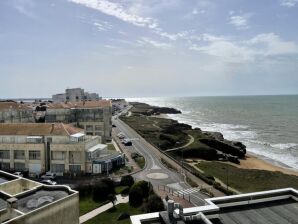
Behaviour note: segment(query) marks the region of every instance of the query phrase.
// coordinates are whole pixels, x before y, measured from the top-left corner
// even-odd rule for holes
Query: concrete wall
[[[14,169],[14,163],[24,163],[25,165],[25,169],[29,171],[29,163],[32,164],[40,164],[41,168],[41,172],[45,172],[45,162],[44,164],[45,159],[45,155],[44,144],[28,144],[30,143],[24,144],[13,144],[4,143],[0,144],[0,149],[3,150],[9,150],[10,152],[10,159],[3,159],[1,158],[0,162],[6,163],[10,163],[10,169]],[[39,151],[40,153],[40,160],[30,160],[29,157],[29,151]],[[17,150],[23,150],[25,154],[25,155],[24,159],[15,159],[14,156],[14,151],[16,151]]]
[[[38,186],[41,186],[41,184],[37,182],[28,180],[26,179],[16,179],[18,180],[14,180],[1,184],[0,187],[0,191],[2,191],[8,194],[13,196],[14,195],[21,193],[25,191],[33,189]]]
[[[24,216],[18,217],[7,222],[4,224],[79,224],[79,196],[77,192],[67,197],[59,200],[40,208],[28,213]]]

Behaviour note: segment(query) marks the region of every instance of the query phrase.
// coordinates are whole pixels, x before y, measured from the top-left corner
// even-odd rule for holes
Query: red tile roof
[[[97,101],[88,101],[82,102],[84,101],[76,102],[58,103],[54,103],[48,104],[48,108],[59,109],[61,109],[66,108],[64,109],[70,108],[98,108],[111,107],[111,101],[107,100],[101,100]]]
[[[83,133],[85,131],[70,124],[56,123],[50,124],[52,123],[0,123],[0,135],[15,135],[36,136],[67,136],[78,133],[82,132]]]

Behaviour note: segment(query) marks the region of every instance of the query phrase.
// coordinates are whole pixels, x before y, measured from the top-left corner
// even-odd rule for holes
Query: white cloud
[[[97,28],[98,31],[104,31],[112,29],[113,25],[112,27],[112,24],[106,21],[95,21],[94,23],[93,21],[93,25]]]
[[[244,17],[246,16],[238,15],[234,15],[230,16],[230,20],[229,23],[233,25],[238,29],[247,29],[249,28],[247,18]]]
[[[273,33],[263,33],[265,34],[260,34],[248,41],[246,43],[252,46],[255,45],[262,45],[264,49],[264,55],[278,55],[297,54],[298,52],[298,46],[296,43],[288,41],[284,41],[277,35]]]
[[[154,40],[151,39],[147,37],[142,37],[141,40],[138,41],[139,44],[144,45],[148,45],[148,44],[154,47],[162,49],[167,49],[172,48],[172,45],[168,43],[161,42]]]
[[[157,27],[158,27],[157,21],[151,18],[147,17],[142,17],[135,14],[130,13],[122,7],[123,6],[117,3],[104,0],[68,0],[71,2],[83,5],[90,8],[97,10],[103,13],[108,15],[113,16],[121,20],[132,24],[137,26],[146,27],[153,29]]]
[[[213,56],[221,58],[225,61],[240,63],[251,62],[261,58],[271,57],[278,56],[288,56],[298,54],[298,46],[296,43],[282,40],[279,36],[273,33],[263,33],[265,34],[260,34],[248,40],[244,41],[233,41],[223,38],[216,38],[211,35],[205,34],[205,36],[210,38],[204,38],[209,43],[206,45],[191,44],[190,49]]]
[[[298,0],[281,0],[281,5],[283,6],[290,7],[288,8],[296,6],[297,3],[298,5]]]

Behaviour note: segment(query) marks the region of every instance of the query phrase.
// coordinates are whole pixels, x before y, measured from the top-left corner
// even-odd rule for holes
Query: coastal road
[[[124,133],[126,137],[132,140],[131,150],[133,150],[145,157],[146,163],[145,167],[142,171],[138,172],[133,175],[136,179],[150,181],[154,187],[161,186],[166,186],[181,194],[183,193],[186,198],[190,197],[191,203],[197,206],[204,205],[205,203],[203,199],[208,197],[200,193],[197,188],[192,188],[184,181],[184,177],[183,175],[168,168],[164,166],[161,162],[160,157],[156,151],[156,149],[150,144],[131,128],[122,121],[114,117],[112,123],[116,125],[115,132],[116,134],[120,132]],[[116,136],[113,137],[117,138]]]

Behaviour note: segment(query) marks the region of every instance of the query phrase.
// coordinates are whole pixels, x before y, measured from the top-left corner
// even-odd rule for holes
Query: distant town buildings
[[[12,101],[0,101],[0,123],[15,123],[30,122],[34,122],[33,109],[29,104],[25,104],[19,103]]]
[[[15,123],[13,124],[0,124],[0,165],[2,170],[13,171],[29,171],[30,175],[34,176],[47,171],[51,171],[59,175],[66,173],[100,173],[108,171],[114,167],[124,164],[124,155],[114,152],[109,152],[106,145],[101,145],[101,136],[88,136],[84,134],[84,130],[73,126],[69,124],[57,123]]]
[[[50,186],[46,185],[1,171],[0,172],[0,223],[7,224],[53,224],[51,223],[60,224],[64,224],[68,223],[75,224],[79,224],[79,196],[78,192],[73,190],[66,186],[61,185],[57,186]]]
[[[93,93],[85,92],[84,89],[78,88],[70,88],[72,89],[67,89],[66,88],[65,93],[56,94],[52,96],[52,101],[56,103],[57,102],[74,102],[85,101],[83,100],[90,101],[100,100],[102,99],[97,93]]]

